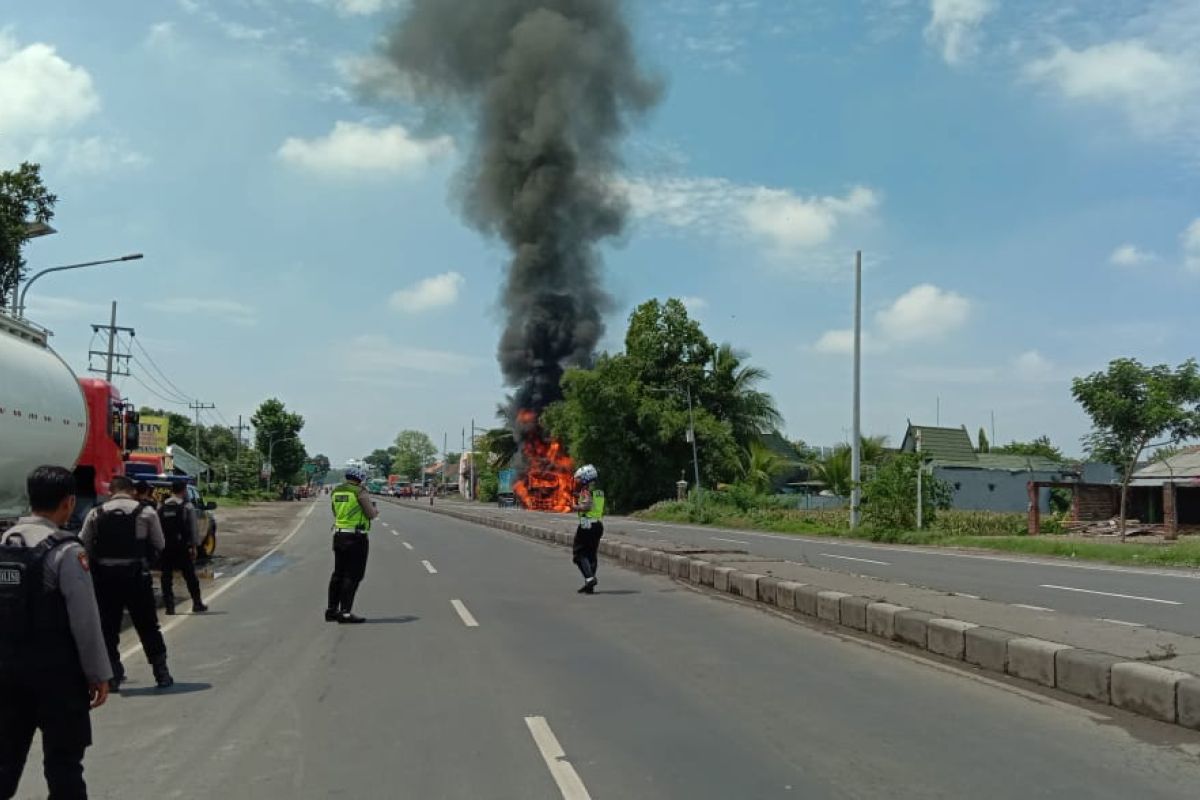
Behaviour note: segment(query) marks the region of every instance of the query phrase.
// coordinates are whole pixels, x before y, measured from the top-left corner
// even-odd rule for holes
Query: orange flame
[[[517,422],[523,435],[522,450],[526,471],[514,485],[514,493],[524,508],[541,511],[563,513],[571,511],[574,501],[573,461],[565,452],[561,442],[544,438],[539,425],[536,412],[524,410],[518,414]]]

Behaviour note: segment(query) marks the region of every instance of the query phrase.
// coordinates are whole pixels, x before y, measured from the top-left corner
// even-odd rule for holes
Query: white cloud
[[[395,344],[385,337],[377,335],[363,335],[352,340],[348,350],[339,351],[344,357],[341,362],[350,374],[360,376],[377,376],[402,370],[440,374],[464,375],[481,364],[480,359],[462,354]]]
[[[1067,100],[1112,106],[1120,110],[1138,132],[1148,135],[1167,135],[1194,117],[1194,105],[1200,97],[1200,69],[1190,58],[1158,49],[1139,38],[1109,42],[1077,50],[1061,44],[1052,55],[1032,62],[1025,67],[1026,78],[1052,87]]]
[[[81,67],[71,64],[58,55],[54,47],[44,43],[34,43],[21,48],[7,32],[0,30],[0,130],[7,137],[56,133],[89,117],[99,109],[100,101],[89,73]]]
[[[1053,378],[1056,372],[1055,365],[1036,350],[1031,350],[1018,355],[1013,362],[1013,371],[1017,379],[1030,382],[1041,381]]]
[[[392,308],[403,312],[416,313],[449,306],[457,301],[460,291],[465,281],[462,275],[457,272],[452,271],[421,280],[413,288],[398,290],[392,294],[389,301]]]
[[[411,101],[415,95],[410,79],[388,59],[378,55],[351,56],[335,59],[334,67],[341,81],[350,87],[350,91],[342,90],[348,99],[352,93],[359,93],[374,101]]]
[[[383,173],[397,174],[417,171],[433,161],[454,152],[453,140],[446,136],[425,140],[414,138],[404,126],[373,127],[367,124],[337,121],[331,134],[309,140],[293,137],[286,139],[277,152],[279,158],[290,165],[313,172],[336,175]]]
[[[890,305],[874,314],[874,331],[862,331],[864,352],[884,352],[896,346],[917,342],[937,340],[959,329],[967,322],[971,308],[971,302],[963,295],[928,284],[922,284],[911,289],[899,297]],[[849,329],[835,329],[824,332],[812,346],[813,351],[825,354],[846,354],[852,352],[853,332]]]
[[[684,305],[690,316],[696,316],[708,308],[709,304],[707,300],[703,298],[695,296],[684,296],[679,298],[680,302]]]
[[[1200,218],[1196,218],[1181,236],[1184,253],[1184,265],[1186,270],[1192,273],[1200,274]]]
[[[1154,254],[1140,249],[1132,244],[1126,244],[1119,247],[1111,254],[1109,259],[1111,264],[1123,267],[1137,267],[1156,260]]]
[[[983,20],[994,9],[991,0],[930,0],[931,18],[924,32],[927,40],[939,48],[944,59],[948,64],[957,65],[974,56],[978,51],[979,28]]]
[[[880,200],[877,191],[861,186],[850,189],[844,197],[828,196],[803,197],[788,191],[761,186],[741,185],[719,178],[637,178],[618,180],[614,186],[628,197],[634,216],[672,228],[687,229],[702,234],[720,234],[754,241],[775,255],[786,257],[830,243],[841,225],[850,219],[866,217],[878,207]]]
[[[257,324],[257,313],[256,309],[239,301],[215,298],[211,299],[176,297],[150,304],[151,307],[159,311],[171,314],[191,314],[218,318],[238,325],[249,326]]]
[[[375,14],[386,8],[395,5],[394,0],[333,0],[334,5],[341,14],[348,15],[366,16]]]
[[[46,319],[68,319],[79,322],[91,322],[90,318],[85,320],[84,318],[100,314],[106,310],[103,304],[83,301],[67,297],[51,295],[41,295],[35,292],[28,297],[26,313],[28,317],[35,321]]]
[[[108,173],[119,167],[139,168],[147,165],[149,161],[145,156],[129,148],[126,144],[98,137],[63,141],[57,148],[63,170],[68,173],[94,175]]]
[[[970,301],[962,295],[928,284],[922,284],[901,295],[892,305],[876,314],[875,321],[882,337],[891,342],[912,342],[937,339],[958,329],[966,323],[971,309]]]
[[[174,47],[178,40],[174,22],[165,21],[163,22],[153,23],[148,30],[145,40],[145,46],[164,49]]]

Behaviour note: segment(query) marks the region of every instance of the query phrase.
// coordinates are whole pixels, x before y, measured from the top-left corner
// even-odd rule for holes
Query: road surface
[[[89,751],[86,773],[95,798],[395,798],[448,799],[863,798],[1193,798],[1200,783],[1200,736],[1106,708],[1077,706],[886,648],[844,638],[649,575],[602,565],[600,594],[576,595],[579,580],[564,550],[426,512],[386,506],[372,534],[371,560],[357,607],[373,624],[342,626],[321,621],[330,562],[327,508],[319,502],[291,539],[214,594],[210,615],[177,618],[167,636],[176,689],[157,693],[141,656],[127,658],[132,682],[96,714],[96,746]],[[20,797],[41,793],[38,770],[31,764]]]
[[[740,550],[770,558],[779,558],[828,569],[1012,604],[1094,618],[1120,625],[1146,626],[1189,635],[1200,635],[1200,570],[1141,568],[973,552],[943,548],[921,548],[708,527],[660,523],[615,516],[606,520],[606,529],[643,541],[667,538],[696,547]],[[574,521],[569,518],[508,509],[503,513],[527,516],[541,524],[551,523],[562,529],[573,529]]]

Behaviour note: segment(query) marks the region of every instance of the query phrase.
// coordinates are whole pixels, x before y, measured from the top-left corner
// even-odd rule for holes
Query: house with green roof
[[[915,425],[910,421],[899,450],[903,452],[916,452],[918,441],[923,459],[933,476],[948,483],[952,489],[952,504],[955,509],[1012,512],[1025,512],[1029,508],[1029,482],[1068,482],[1078,478],[1071,466],[1047,457],[984,453],[978,453],[965,426],[957,428]],[[1039,506],[1045,511],[1049,510],[1049,487],[1039,490]]]

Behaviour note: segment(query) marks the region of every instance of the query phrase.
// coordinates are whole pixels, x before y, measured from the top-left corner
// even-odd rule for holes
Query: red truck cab
[[[87,435],[75,469],[78,498],[76,517],[81,525],[83,517],[91,507],[109,496],[111,478],[123,474],[126,455],[138,446],[138,413],[128,404],[124,402],[115,386],[104,380],[92,378],[80,378],[79,383],[86,402],[88,418]]]

